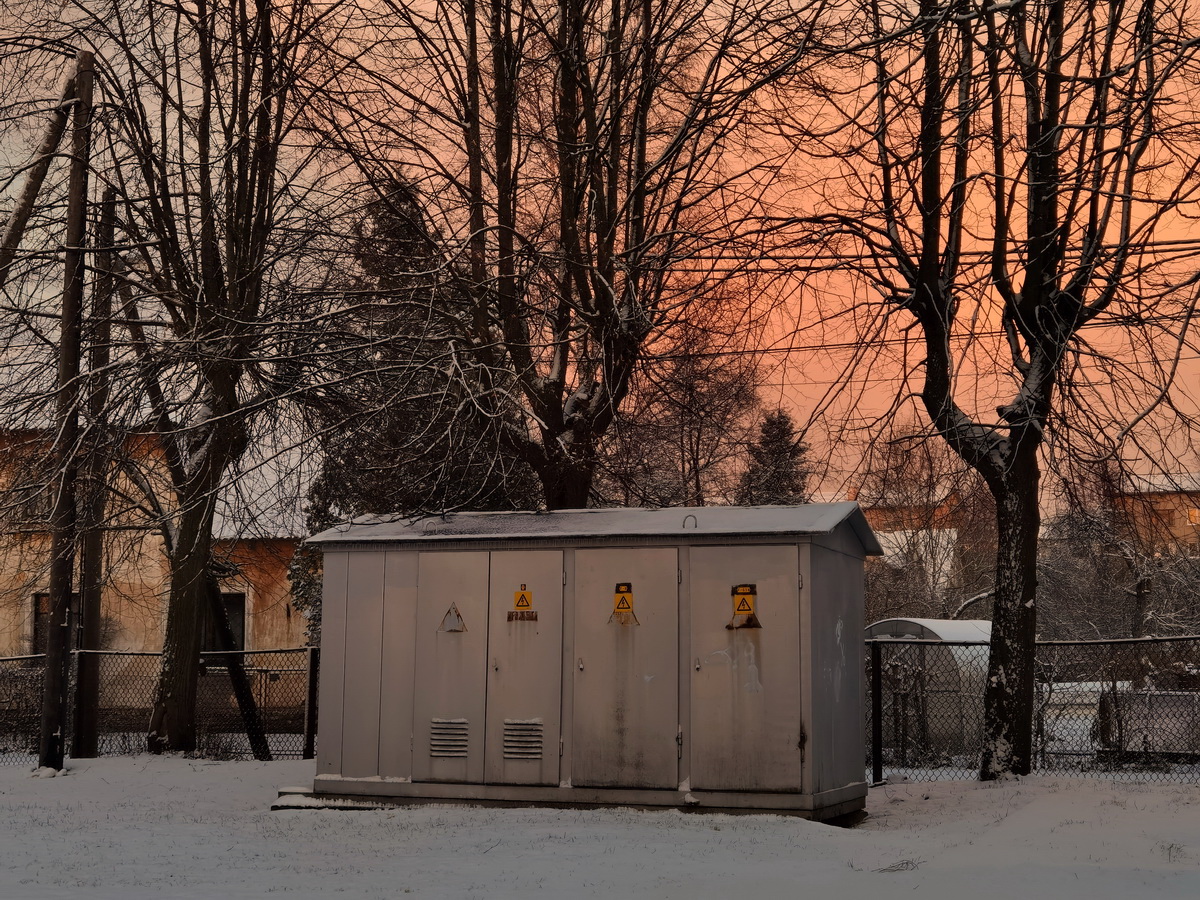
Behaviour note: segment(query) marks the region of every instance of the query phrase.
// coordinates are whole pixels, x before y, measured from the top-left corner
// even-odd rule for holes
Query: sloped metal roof
[[[737,507],[678,507],[655,509],[593,509],[544,512],[463,512],[417,518],[367,516],[312,536],[308,542],[323,545],[346,543],[425,543],[455,541],[560,540],[632,537],[808,536],[829,534],[845,523],[852,529],[867,555],[882,555],[882,550],[857,503],[842,502],[783,506]]]

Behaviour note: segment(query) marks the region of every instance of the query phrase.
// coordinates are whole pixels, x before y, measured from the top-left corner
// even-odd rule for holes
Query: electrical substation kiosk
[[[576,805],[601,804],[773,810],[824,820],[863,808],[866,794],[863,728],[863,562],[881,549],[856,503],[834,503],[781,507],[576,510],[545,513],[463,513],[419,519],[366,518],[312,537],[325,554],[317,777],[303,804],[439,800]]]

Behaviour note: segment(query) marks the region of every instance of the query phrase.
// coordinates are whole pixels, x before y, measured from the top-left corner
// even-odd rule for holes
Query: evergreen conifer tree
[[[793,419],[786,411],[777,410],[767,414],[761,424],[758,439],[747,447],[750,458],[749,466],[742,474],[737,495],[737,505],[776,505],[805,503],[809,499],[806,484],[811,472],[807,464],[808,447],[798,440]]]

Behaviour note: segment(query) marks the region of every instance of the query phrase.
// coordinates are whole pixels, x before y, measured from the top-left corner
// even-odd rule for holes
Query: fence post
[[[872,754],[872,784],[879,784],[883,779],[882,746],[883,742],[882,701],[882,679],[881,646],[878,641],[870,641],[871,674],[871,704],[872,726],[871,740]]]
[[[317,725],[317,689],[319,677],[320,661],[320,647],[308,646],[307,690],[305,705],[304,730],[304,744],[302,758],[311,760],[315,755],[315,744]]]

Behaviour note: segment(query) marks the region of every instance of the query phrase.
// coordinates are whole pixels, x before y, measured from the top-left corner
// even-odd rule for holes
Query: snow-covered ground
[[[1200,897],[1200,785],[1153,786],[1097,780],[1037,778],[992,785],[962,782],[884,786],[870,790],[868,817],[852,829],[769,815],[728,816],[669,811],[494,809],[439,805],[376,811],[268,810],[279,786],[311,783],[313,762],[213,762],[175,758],[136,757],[70,762],[67,777],[36,778],[20,767],[0,767],[0,899],[51,898],[258,898],[285,891],[290,898],[521,897],[670,898],[740,900],[829,896],[878,900],[899,896],[961,900],[1067,898],[1130,900]]]

